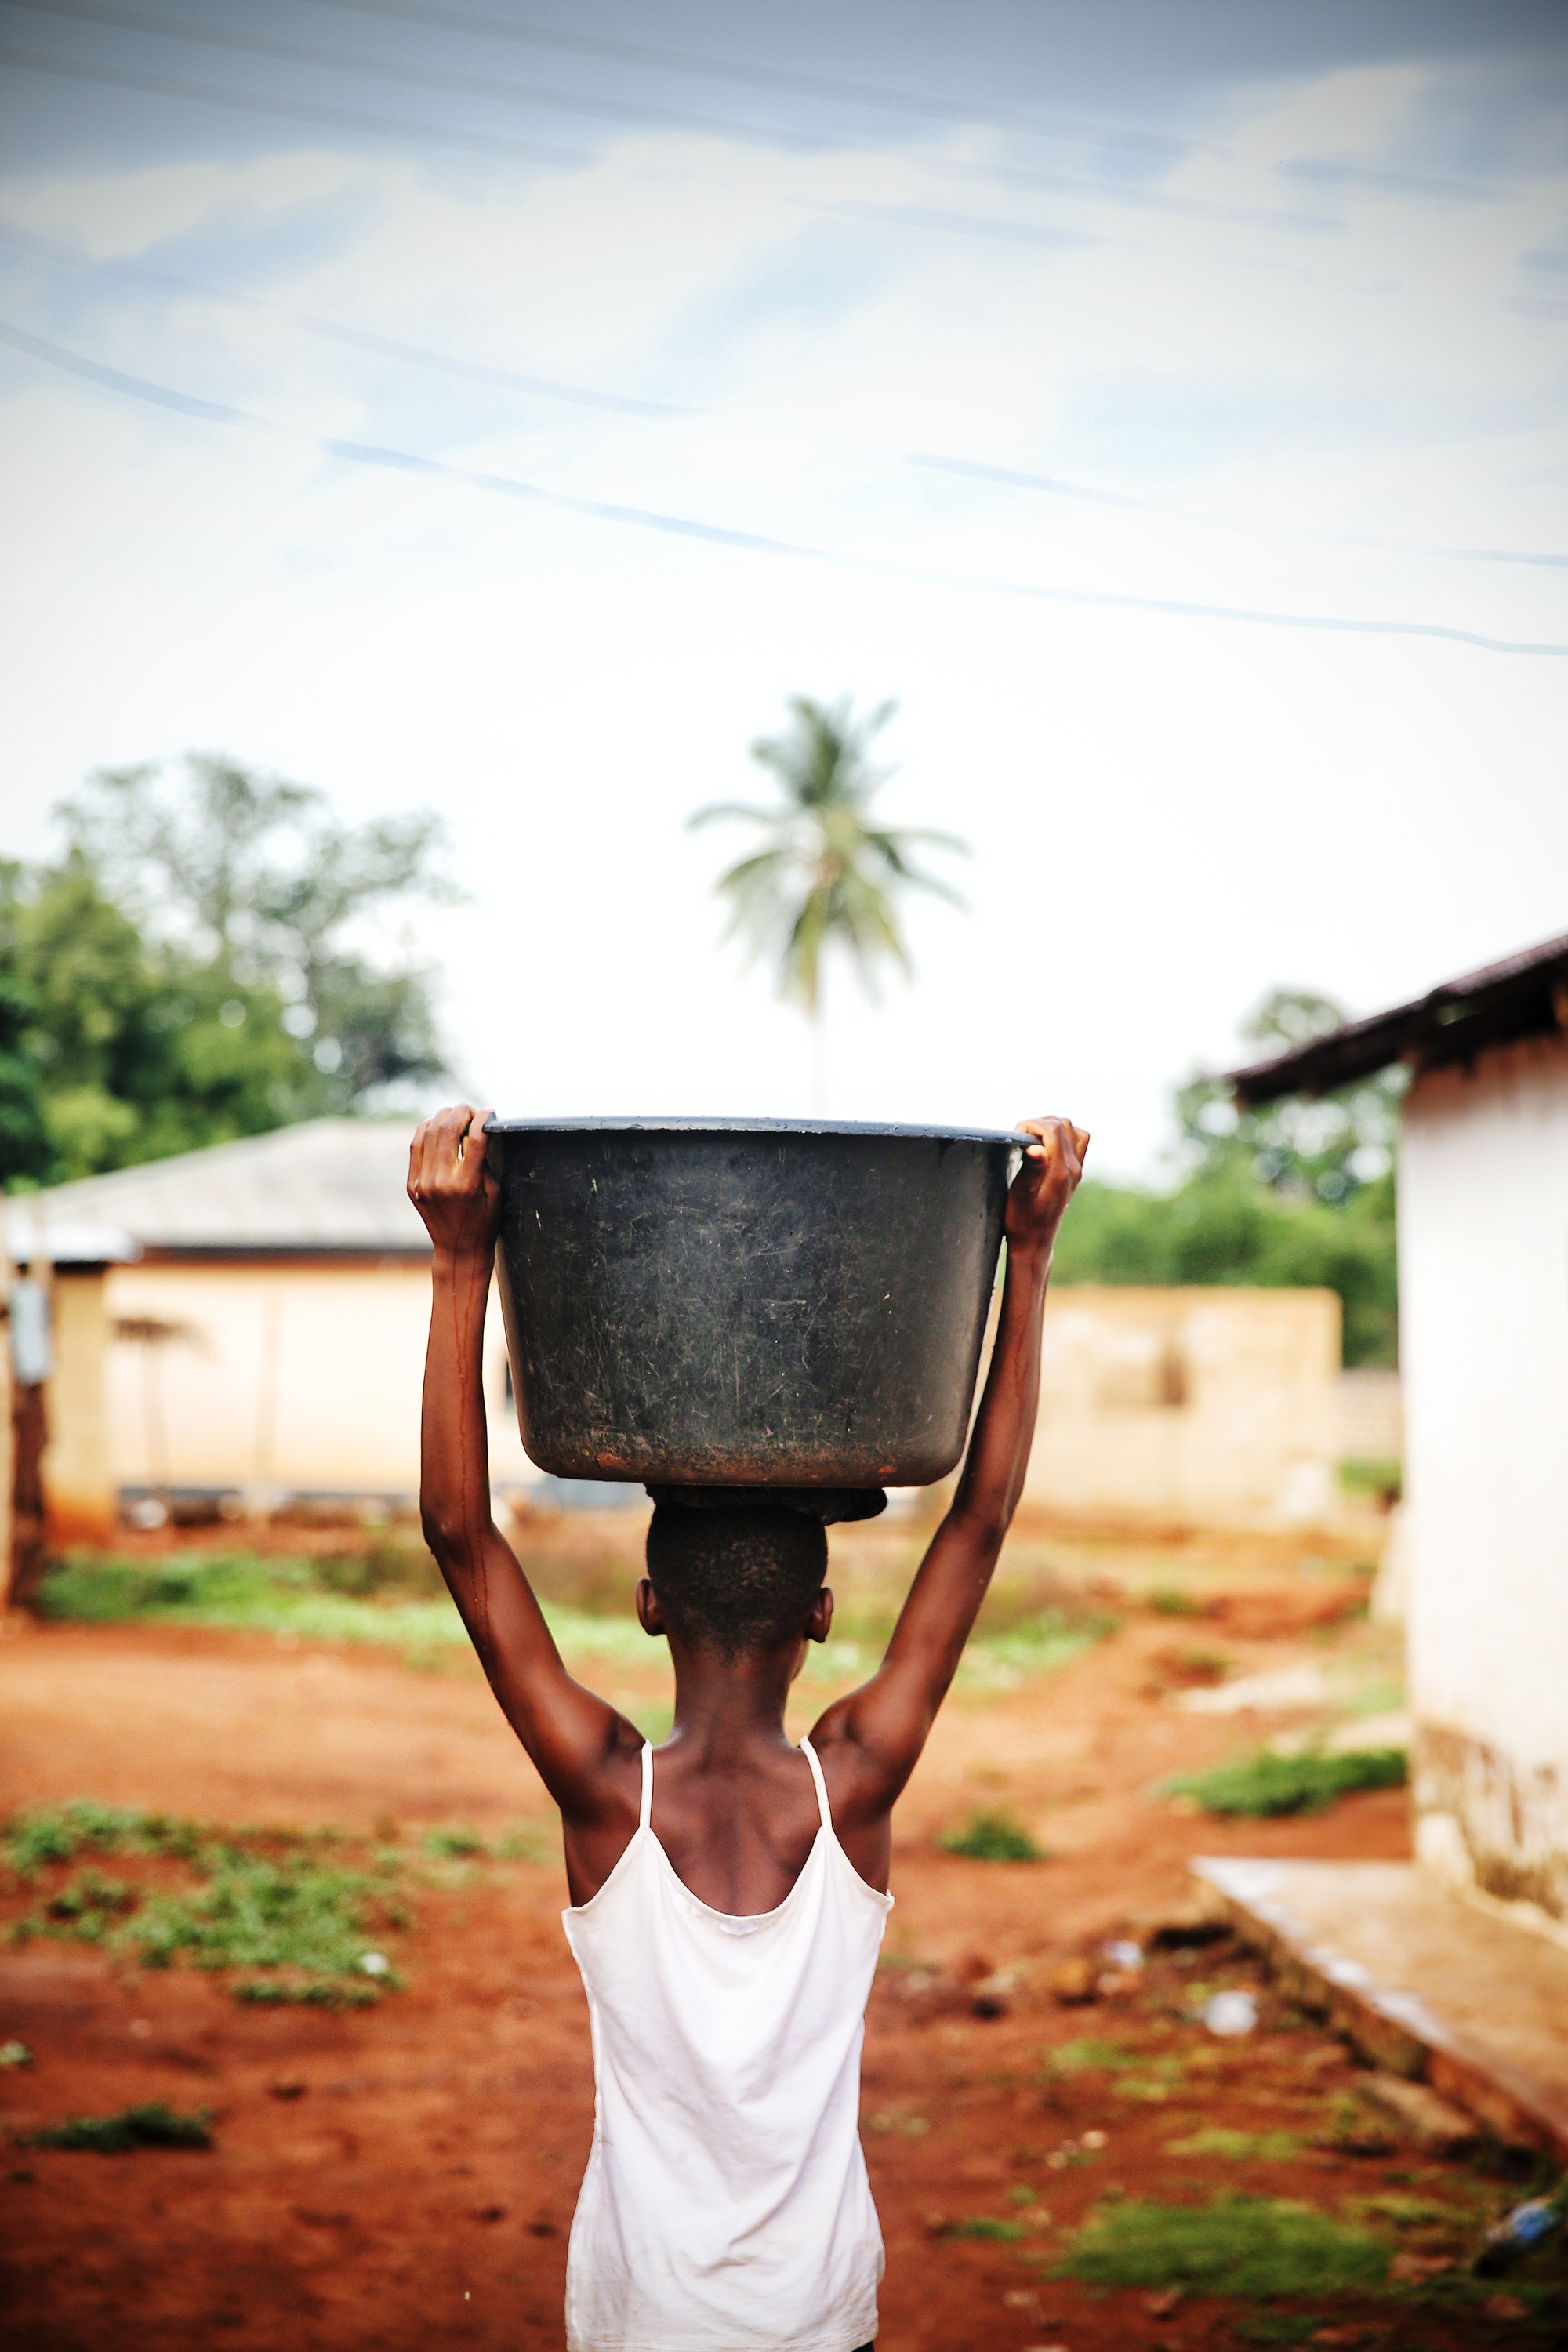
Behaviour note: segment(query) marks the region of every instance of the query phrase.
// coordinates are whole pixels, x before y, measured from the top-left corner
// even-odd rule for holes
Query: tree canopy
[[[1053,1278],[1058,1283],[1324,1286],[1339,1293],[1343,1311],[1343,1356],[1346,1365],[1394,1364],[1398,1357],[1394,1153],[1406,1072],[1398,1069],[1317,1102],[1296,1098],[1237,1116],[1228,1088],[1206,1078],[1191,1082],[1176,1095],[1181,1181],[1164,1192],[1084,1181],[1058,1241]],[[1345,1017],[1331,1000],[1301,992],[1275,991],[1251,1015],[1241,1033],[1268,1056],[1337,1024]]]
[[[100,772],[58,811],[68,845],[56,863],[0,866],[0,1181],[51,1182],[166,1156],[322,1113],[366,1109],[396,1083],[437,1075],[444,1066],[426,974],[397,942],[389,957],[366,923],[415,899],[448,894],[434,866],[439,824],[426,814],[345,827],[316,790],[254,775],[228,760],[193,755],[173,785],[154,768]]]

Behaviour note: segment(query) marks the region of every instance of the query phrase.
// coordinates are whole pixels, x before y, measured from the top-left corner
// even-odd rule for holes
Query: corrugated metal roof
[[[1363,1078],[1402,1059],[1419,1071],[1469,1061],[1487,1048],[1568,1028],[1568,940],[1567,933],[1443,984],[1408,1003],[1325,1033],[1281,1057],[1225,1074],[1244,1108],[1295,1094],[1322,1094]]]
[[[321,1118],[171,1159],[76,1181],[9,1202],[7,1228],[89,1225],[115,1228],[146,1250],[237,1251],[417,1251],[430,1246],[424,1228],[405,1192],[412,1121]]]

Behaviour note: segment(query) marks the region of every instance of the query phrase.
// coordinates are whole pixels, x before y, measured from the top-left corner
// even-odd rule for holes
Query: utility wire
[[[773,152],[862,153],[868,142],[840,135],[777,131],[639,101],[598,98],[351,53],[125,8],[110,0],[0,0],[2,5],[50,18],[100,24],[140,36],[213,47],[228,53],[544,111],[693,132]],[[912,166],[922,176],[1089,203],[1106,207],[1289,234],[1338,235],[1341,225],[1328,215],[1279,208],[1216,204],[1081,174],[1052,174],[990,164],[943,164],[915,156]],[[837,206],[830,209],[917,227],[936,228],[1047,244],[1065,241],[1056,230],[923,211],[917,206]],[[195,97],[198,86],[163,87],[172,94]]]
[[[976,593],[1016,600],[1310,632],[1444,641],[1493,653],[1568,658],[1568,644],[1503,639],[1444,625],[1295,614],[984,578],[903,566],[660,510],[576,496],[510,477],[463,467],[381,445],[312,436],[249,411],[205,399],[108,366],[0,320],[0,341],[34,359],[115,393],[201,421],[265,435],[344,462],[394,470],[590,519],[751,552],[785,557],[891,582]]]
[[[813,152],[824,147],[861,146],[865,142],[819,138],[724,121],[657,104],[586,96],[500,80],[494,76],[456,72],[425,64],[412,64],[124,8],[104,0],[4,0],[4,5],[55,19],[74,20],[258,58],[484,100],[616,121],[702,132],[772,148]]]
[[[795,444],[847,449],[874,459],[1075,503],[1147,515],[1187,528],[1445,561],[1568,569],[1568,554],[1471,546],[1448,546],[1373,534],[1321,531],[1267,521],[1239,521],[1041,472],[938,452],[897,449],[790,426],[702,404],[658,401],[482,363],[325,319],[271,299],[196,281],[133,262],[91,258],[10,227],[0,227],[0,245],[57,266],[146,286],[174,297],[276,317],[318,340],[496,389],[600,411],[666,421],[713,420]]]
[[[163,96],[271,119],[308,123],[419,144],[573,169],[587,168],[595,159],[587,152],[375,115],[300,99],[284,100],[243,93],[174,77],[26,51],[0,44],[0,64],[55,77]]]
[[[416,4],[417,0],[316,0],[316,4],[346,13],[654,68],[689,77],[857,105],[916,119],[958,124],[983,122],[1056,139],[1180,158],[1199,150],[1219,152],[1211,142],[1003,106],[971,99],[952,99],[789,68],[758,65],[547,27],[463,11]]]

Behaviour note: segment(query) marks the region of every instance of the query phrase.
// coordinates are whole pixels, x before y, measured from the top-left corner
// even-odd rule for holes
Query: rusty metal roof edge
[[[1443,1010],[1505,994],[1514,983],[1561,962],[1568,968],[1568,932],[1434,987],[1421,997],[1323,1033],[1282,1055],[1220,1074],[1221,1079],[1248,1101],[1258,1102],[1296,1091],[1313,1092],[1368,1076],[1399,1059],[1423,1039],[1444,1031]],[[1306,1075],[1316,1062],[1333,1066],[1317,1079]]]

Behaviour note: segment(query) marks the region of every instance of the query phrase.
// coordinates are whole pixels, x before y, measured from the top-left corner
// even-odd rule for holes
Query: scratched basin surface
[[[539,1467],[558,1476],[723,1486],[859,1487],[932,1483],[954,1467],[963,1445],[999,1249],[1007,1187],[1019,1163],[1020,1139],[1002,1133],[801,1123],[601,1120],[568,1124],[496,1120],[489,1150],[503,1187],[498,1274],[522,1443]]]

